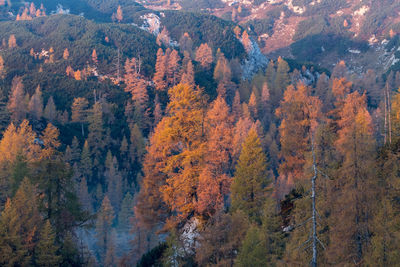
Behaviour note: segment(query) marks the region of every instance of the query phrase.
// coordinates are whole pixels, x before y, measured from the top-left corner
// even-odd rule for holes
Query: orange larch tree
[[[134,101],[136,107],[140,107],[141,111],[146,111],[148,103],[147,83],[143,76],[140,73],[141,61],[134,58],[130,59],[132,60],[127,59],[125,66],[125,72],[124,79],[126,86],[125,91],[130,92],[132,96],[132,100]]]
[[[178,51],[177,51],[173,49],[169,55],[168,60],[168,64],[166,74],[167,78],[168,86],[171,87],[175,86],[180,81],[181,69],[180,63],[181,59],[179,55]]]
[[[97,54],[96,49],[93,49],[91,57],[92,61],[96,64],[98,63],[98,58]]]
[[[202,165],[205,148],[204,142],[203,117],[204,112],[203,107],[203,98],[201,90],[193,87],[187,84],[179,84],[169,90],[170,103],[167,107],[167,114],[157,126],[150,140],[150,145],[144,161],[144,171],[145,175],[142,184],[141,197],[144,202],[138,203],[137,210],[142,217],[146,218],[149,211],[143,208],[150,204],[154,205],[154,212],[160,211],[160,208],[167,207],[169,211],[175,214],[169,221],[173,224],[178,222],[185,221],[195,210],[195,203],[198,180]]]
[[[69,52],[68,48],[65,48],[64,52],[63,53],[63,58],[64,60],[68,60],[69,56]]]
[[[26,116],[27,110],[27,104],[25,100],[24,85],[23,87],[22,78],[20,77],[14,77],[11,90],[7,107],[11,114],[11,117],[12,121],[16,121],[19,122],[23,120]]]
[[[5,66],[3,57],[0,54],[0,79],[4,79],[4,78],[6,74]]]
[[[30,113],[31,116],[36,119],[40,119],[43,114],[43,104],[42,93],[40,89],[40,86],[38,85],[35,91],[30,100],[28,105],[28,109]]]
[[[118,22],[120,23],[123,19],[123,12],[121,6],[119,5],[117,9],[117,12],[115,17]]]
[[[16,38],[14,34],[10,35],[8,43],[8,47],[10,48],[14,48],[18,46],[17,45]]]
[[[167,57],[162,49],[163,48],[159,48],[157,52],[157,56],[155,69],[155,73],[153,79],[156,89],[161,91],[165,90],[167,85],[165,79],[166,74],[167,70],[167,63],[168,61]]]
[[[213,61],[213,57],[212,50],[207,43],[205,43],[200,45],[196,52],[196,61],[199,62],[202,67],[206,69],[210,68],[211,65]]]
[[[193,64],[191,60],[190,60],[187,65],[185,72],[183,72],[181,79],[181,83],[184,84],[186,84],[192,87],[195,86],[195,77]]]
[[[350,265],[360,263],[367,252],[371,236],[371,217],[373,205],[372,202],[376,193],[376,179],[374,173],[376,167],[375,158],[375,143],[373,132],[372,119],[367,109],[365,94],[360,95],[357,91],[348,95],[339,111],[337,139],[335,143],[335,147],[339,153],[339,167],[331,184],[328,194],[330,201],[330,219],[329,236],[330,242],[326,254],[327,258],[333,263],[340,265]]]
[[[293,186],[294,182],[303,178],[303,170],[306,160],[306,154],[310,151],[311,137],[312,133],[315,129],[321,116],[321,102],[317,97],[311,96],[311,88],[301,83],[295,87],[290,85],[284,93],[284,98],[280,106],[276,111],[276,115],[281,119],[281,124],[279,128],[280,136],[282,162],[279,168],[280,180],[280,184],[284,187],[282,190],[286,191],[286,188]]]
[[[72,112],[71,118],[72,122],[79,122],[81,123],[81,127],[82,137],[86,136],[85,135],[84,131],[84,127],[83,123],[87,121],[88,109],[88,101],[86,98],[78,97],[79,98],[75,98],[71,107],[71,114]]]
[[[206,144],[207,156],[205,159],[205,165],[199,177],[199,183],[197,193],[197,211],[206,217],[210,217],[220,210],[223,206],[224,197],[228,194],[231,180],[230,175],[232,168],[233,149],[232,145],[233,137],[233,117],[230,113],[229,107],[222,97],[218,97],[212,104],[211,108],[207,113],[205,121],[207,143]]]

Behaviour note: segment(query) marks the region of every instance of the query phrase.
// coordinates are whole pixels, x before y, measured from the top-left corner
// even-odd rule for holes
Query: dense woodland
[[[243,63],[255,47],[252,39],[244,28],[211,16],[173,11],[163,19],[166,27],[156,36],[124,22],[125,8],[110,10],[113,5],[98,5],[96,10],[109,14],[114,23],[90,20],[76,15],[48,15],[45,8],[32,3],[19,9],[18,17],[0,22],[0,266],[308,266],[310,262],[323,266],[397,266],[400,259],[400,171],[400,72],[393,71],[381,76],[370,70],[360,76],[352,75],[342,60],[330,71],[280,58],[271,61],[248,79],[241,78],[246,67]],[[8,10],[10,2],[0,0],[0,9]],[[389,43],[398,42],[400,36],[393,34]],[[179,46],[170,46],[169,38],[179,41]],[[93,7],[98,1],[86,1]]]

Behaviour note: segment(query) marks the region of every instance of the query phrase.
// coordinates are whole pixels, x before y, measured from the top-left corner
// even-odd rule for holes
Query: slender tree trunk
[[[391,118],[391,103],[389,87],[388,82],[386,87],[387,99],[387,108],[388,116],[389,132],[389,143],[391,144],[392,139],[392,135]]]
[[[314,136],[312,136],[312,147],[313,165],[314,175],[311,180],[312,184],[312,247],[313,255],[311,265],[313,267],[317,267],[317,242],[318,242],[316,230],[317,223],[316,218],[316,187],[315,185],[317,177],[317,173],[316,160],[314,146]]]
[[[387,90],[384,90],[384,111],[385,109],[384,114],[384,144],[388,143],[387,142],[387,100],[386,93],[385,91]]]
[[[120,50],[118,47],[118,49],[117,53],[118,51],[117,66],[117,78],[119,83],[120,81]]]

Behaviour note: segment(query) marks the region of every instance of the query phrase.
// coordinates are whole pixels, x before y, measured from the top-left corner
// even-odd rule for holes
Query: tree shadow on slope
[[[321,60],[327,53],[336,53],[340,56],[344,56],[351,50],[360,51],[360,53],[366,52],[369,48],[368,43],[364,41],[353,40],[347,37],[337,35],[333,34],[318,34],[309,36],[297,41],[290,46],[292,53],[296,59],[296,60],[306,62],[317,62]]]

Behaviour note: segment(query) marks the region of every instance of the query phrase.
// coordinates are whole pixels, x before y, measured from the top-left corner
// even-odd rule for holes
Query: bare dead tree
[[[316,165],[316,158],[314,148],[314,134],[312,137],[312,150],[313,164],[313,168],[314,174],[311,180],[312,182],[312,234],[312,249],[313,253],[311,266],[316,267],[317,265],[317,239],[318,241],[316,230],[317,223],[316,216],[316,186],[315,186],[318,173]]]
[[[391,99],[389,87],[389,82],[386,82],[386,83],[385,87],[383,91],[384,97],[384,110],[385,108],[384,115],[384,141],[385,145],[388,141],[390,145],[391,144],[392,138],[392,134],[391,115]]]
[[[389,130],[388,128],[389,134],[389,142],[391,145],[392,137],[392,133],[391,116],[391,99],[389,87],[389,83],[387,83],[386,88],[387,103],[387,107],[388,111],[387,112],[388,116],[388,120]]]
[[[312,134],[312,146],[313,170],[314,174],[311,180],[312,186],[311,199],[312,197],[312,248],[313,254],[311,263],[312,267],[316,267],[317,265],[317,257],[318,255],[317,246],[318,242],[325,250],[325,247],[322,242],[318,239],[317,230],[317,218],[316,197],[316,182],[318,175],[319,171],[317,167],[315,151],[314,134]],[[322,174],[327,177],[326,175],[320,172]]]
[[[117,53],[118,51],[117,58],[117,77],[119,83],[120,80],[120,50],[118,47]]]
[[[387,109],[388,104],[387,101],[386,90],[387,86],[386,86],[383,92],[384,94],[384,144],[388,143],[387,142],[387,113],[388,107]],[[388,85],[388,83],[385,84]]]
[[[329,177],[320,171],[317,166],[315,151],[314,133],[312,133],[311,142],[311,146],[313,163],[312,165],[313,175],[311,179],[311,187],[312,213],[311,218],[309,218],[301,224],[295,227],[296,228],[300,226],[304,225],[311,221],[311,225],[310,234],[309,238],[304,242],[301,245],[298,249],[304,247],[307,243],[311,242],[312,253],[311,266],[313,267],[317,267],[318,253],[318,242],[324,250],[325,247],[318,237],[317,231],[317,227],[318,221],[317,223],[318,212],[316,206],[316,198],[317,196],[316,183],[319,173],[327,178]],[[308,248],[309,246],[305,247]]]

